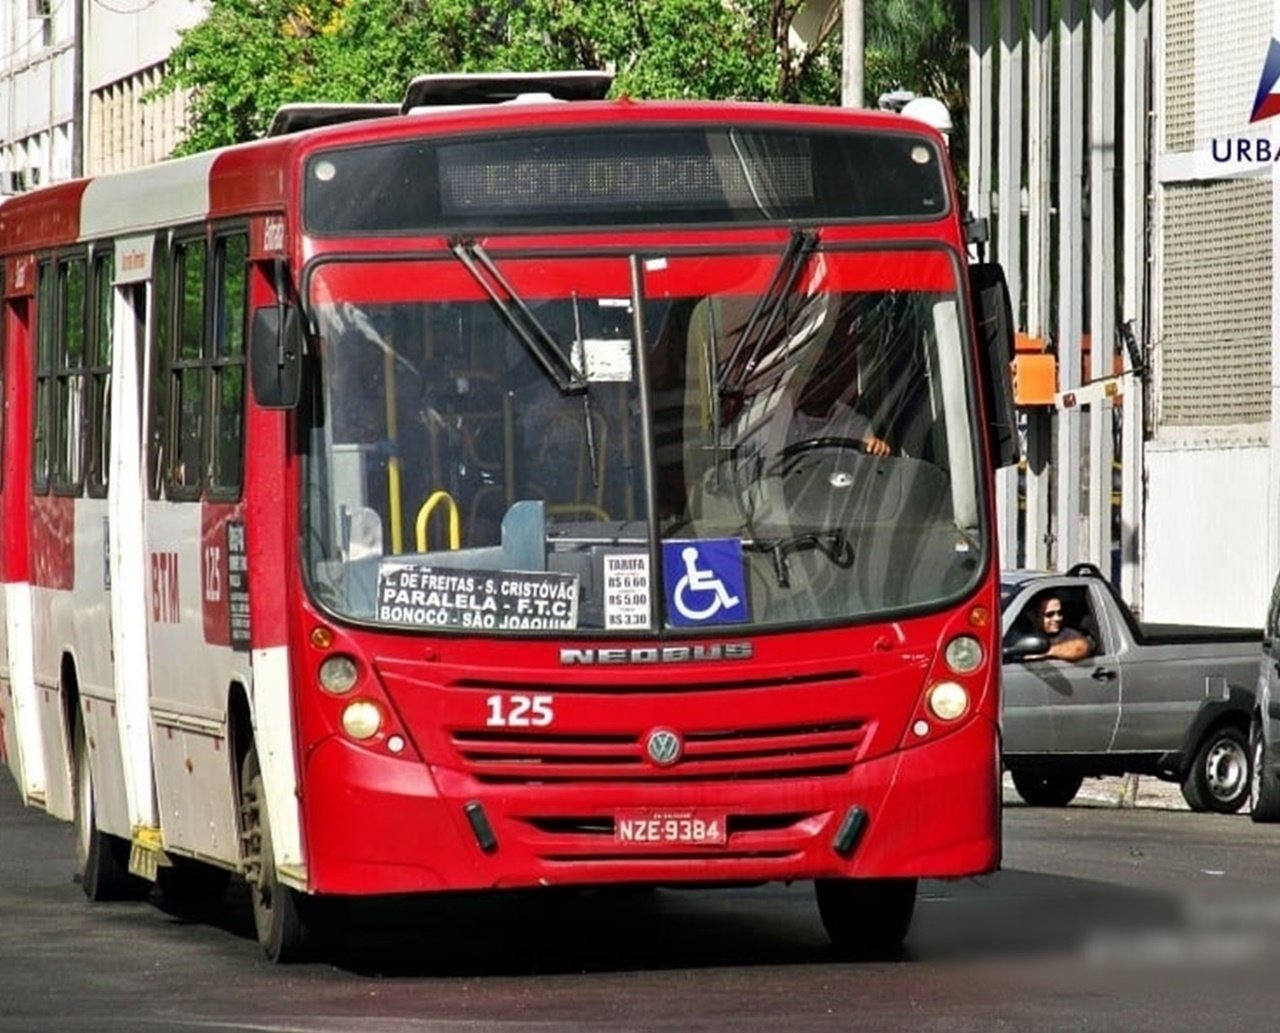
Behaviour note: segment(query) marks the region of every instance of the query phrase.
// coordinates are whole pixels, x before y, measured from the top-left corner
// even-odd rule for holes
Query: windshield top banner
[[[550,133],[522,131],[497,136],[401,140],[323,152],[307,162],[304,186],[305,229],[312,234],[425,233],[556,226],[668,226],[674,223],[772,223],[794,220],[934,219],[950,209],[940,155],[930,139],[908,133],[742,126],[613,126]]]

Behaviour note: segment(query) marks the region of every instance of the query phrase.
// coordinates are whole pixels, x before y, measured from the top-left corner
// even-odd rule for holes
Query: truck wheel
[[[1280,779],[1269,766],[1265,739],[1260,721],[1254,720],[1250,733],[1252,766],[1250,805],[1250,814],[1252,821],[1259,823],[1280,821]]]
[[[1248,742],[1244,731],[1234,726],[1223,726],[1213,730],[1201,744],[1181,787],[1184,798],[1193,811],[1229,814],[1238,811],[1248,796],[1251,782]]]
[[[834,945],[842,952],[860,958],[889,958],[900,951],[911,924],[917,893],[917,880],[913,878],[883,878],[879,879],[820,879],[815,881],[815,893],[821,920]]]
[[[1054,807],[1062,807],[1068,805],[1075,797],[1083,782],[1083,776],[1057,773],[1032,773],[1013,769],[1011,773],[1015,789],[1026,803],[1033,806]]]

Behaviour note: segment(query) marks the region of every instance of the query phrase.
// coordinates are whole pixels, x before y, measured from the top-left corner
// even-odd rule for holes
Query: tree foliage
[[[646,98],[709,98],[835,104],[840,99],[840,0],[828,4],[809,46],[795,45],[791,29],[804,0],[213,0],[206,20],[182,33],[160,91],[191,90],[190,128],[182,150],[188,153],[261,136],[278,106],[292,102],[399,102],[410,79],[431,72],[524,71],[559,69],[611,69],[616,76],[612,94]],[[867,0],[867,95],[894,85],[941,94],[934,86],[956,53],[952,31],[965,0]]]

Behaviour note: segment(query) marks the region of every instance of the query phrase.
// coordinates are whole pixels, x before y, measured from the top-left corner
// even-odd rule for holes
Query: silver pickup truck
[[[1015,571],[1002,576],[1003,644],[1003,758],[1019,795],[1031,805],[1062,806],[1073,800],[1085,777],[1137,773],[1180,783],[1184,798],[1193,810],[1232,813],[1243,804],[1250,794],[1250,724],[1262,630],[1141,624],[1108,581],[1092,565],[1079,565],[1064,575]],[[1081,660],[1037,659],[1049,646],[1036,610],[1051,596],[1060,601],[1066,625],[1089,638],[1093,653]]]

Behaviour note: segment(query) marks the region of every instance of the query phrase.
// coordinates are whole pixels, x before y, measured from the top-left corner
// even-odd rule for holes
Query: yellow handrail
[[[416,522],[416,542],[418,552],[426,552],[428,540],[427,534],[430,517],[438,505],[443,504],[447,506],[449,517],[449,550],[460,550],[461,542],[460,513],[458,504],[449,492],[442,489],[434,492],[430,495],[418,512]]]

